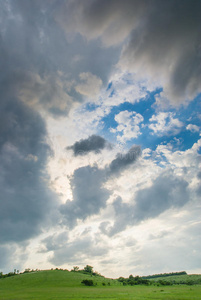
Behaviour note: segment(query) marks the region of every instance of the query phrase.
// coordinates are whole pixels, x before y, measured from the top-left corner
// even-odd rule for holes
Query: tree
[[[93,273],[93,267],[88,265],[87,264],[84,268],[84,272],[91,274]]]
[[[79,270],[79,267],[78,266],[74,266],[73,269],[74,273],[75,272]]]

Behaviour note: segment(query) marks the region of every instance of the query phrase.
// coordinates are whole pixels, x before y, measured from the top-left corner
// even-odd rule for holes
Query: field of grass
[[[0,300],[19,300],[17,299],[27,300],[31,299],[38,300],[43,300],[58,299],[62,300],[73,299],[119,299],[134,299],[138,300],[151,299],[155,300],[159,299],[170,300],[196,300],[201,299],[201,285],[195,285],[191,286],[185,285],[161,286],[144,286],[140,285],[134,286],[124,286],[116,280],[109,279],[98,276],[92,276],[76,272],[70,272],[62,270],[52,270],[48,271],[43,271],[27,273],[1,279],[0,280]],[[80,283],[84,279],[92,279],[96,285],[91,287],[84,286]]]

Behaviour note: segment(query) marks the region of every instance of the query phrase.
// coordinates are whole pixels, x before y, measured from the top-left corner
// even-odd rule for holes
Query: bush
[[[93,280],[89,280],[85,279],[87,280],[83,280],[81,283],[87,286],[93,286],[94,285]]]

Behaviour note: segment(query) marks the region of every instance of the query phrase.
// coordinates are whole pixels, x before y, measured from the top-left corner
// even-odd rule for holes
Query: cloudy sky
[[[201,75],[201,0],[84,0],[0,0],[0,90],[1,94],[0,103],[0,271],[8,272],[18,268],[21,272],[26,268],[43,269],[60,267],[69,269],[77,265],[81,268],[88,264],[105,276],[112,277],[179,271],[185,270],[189,273],[201,273]]]

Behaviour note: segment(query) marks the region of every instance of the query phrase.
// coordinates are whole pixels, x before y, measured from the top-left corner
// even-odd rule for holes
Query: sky
[[[144,275],[185,270],[189,273],[201,273],[201,76],[201,0],[123,0],[0,0],[0,94],[0,271],[9,272],[14,270],[62,268],[70,270],[75,266],[82,268],[88,264],[105,276],[115,278],[121,276]]]

